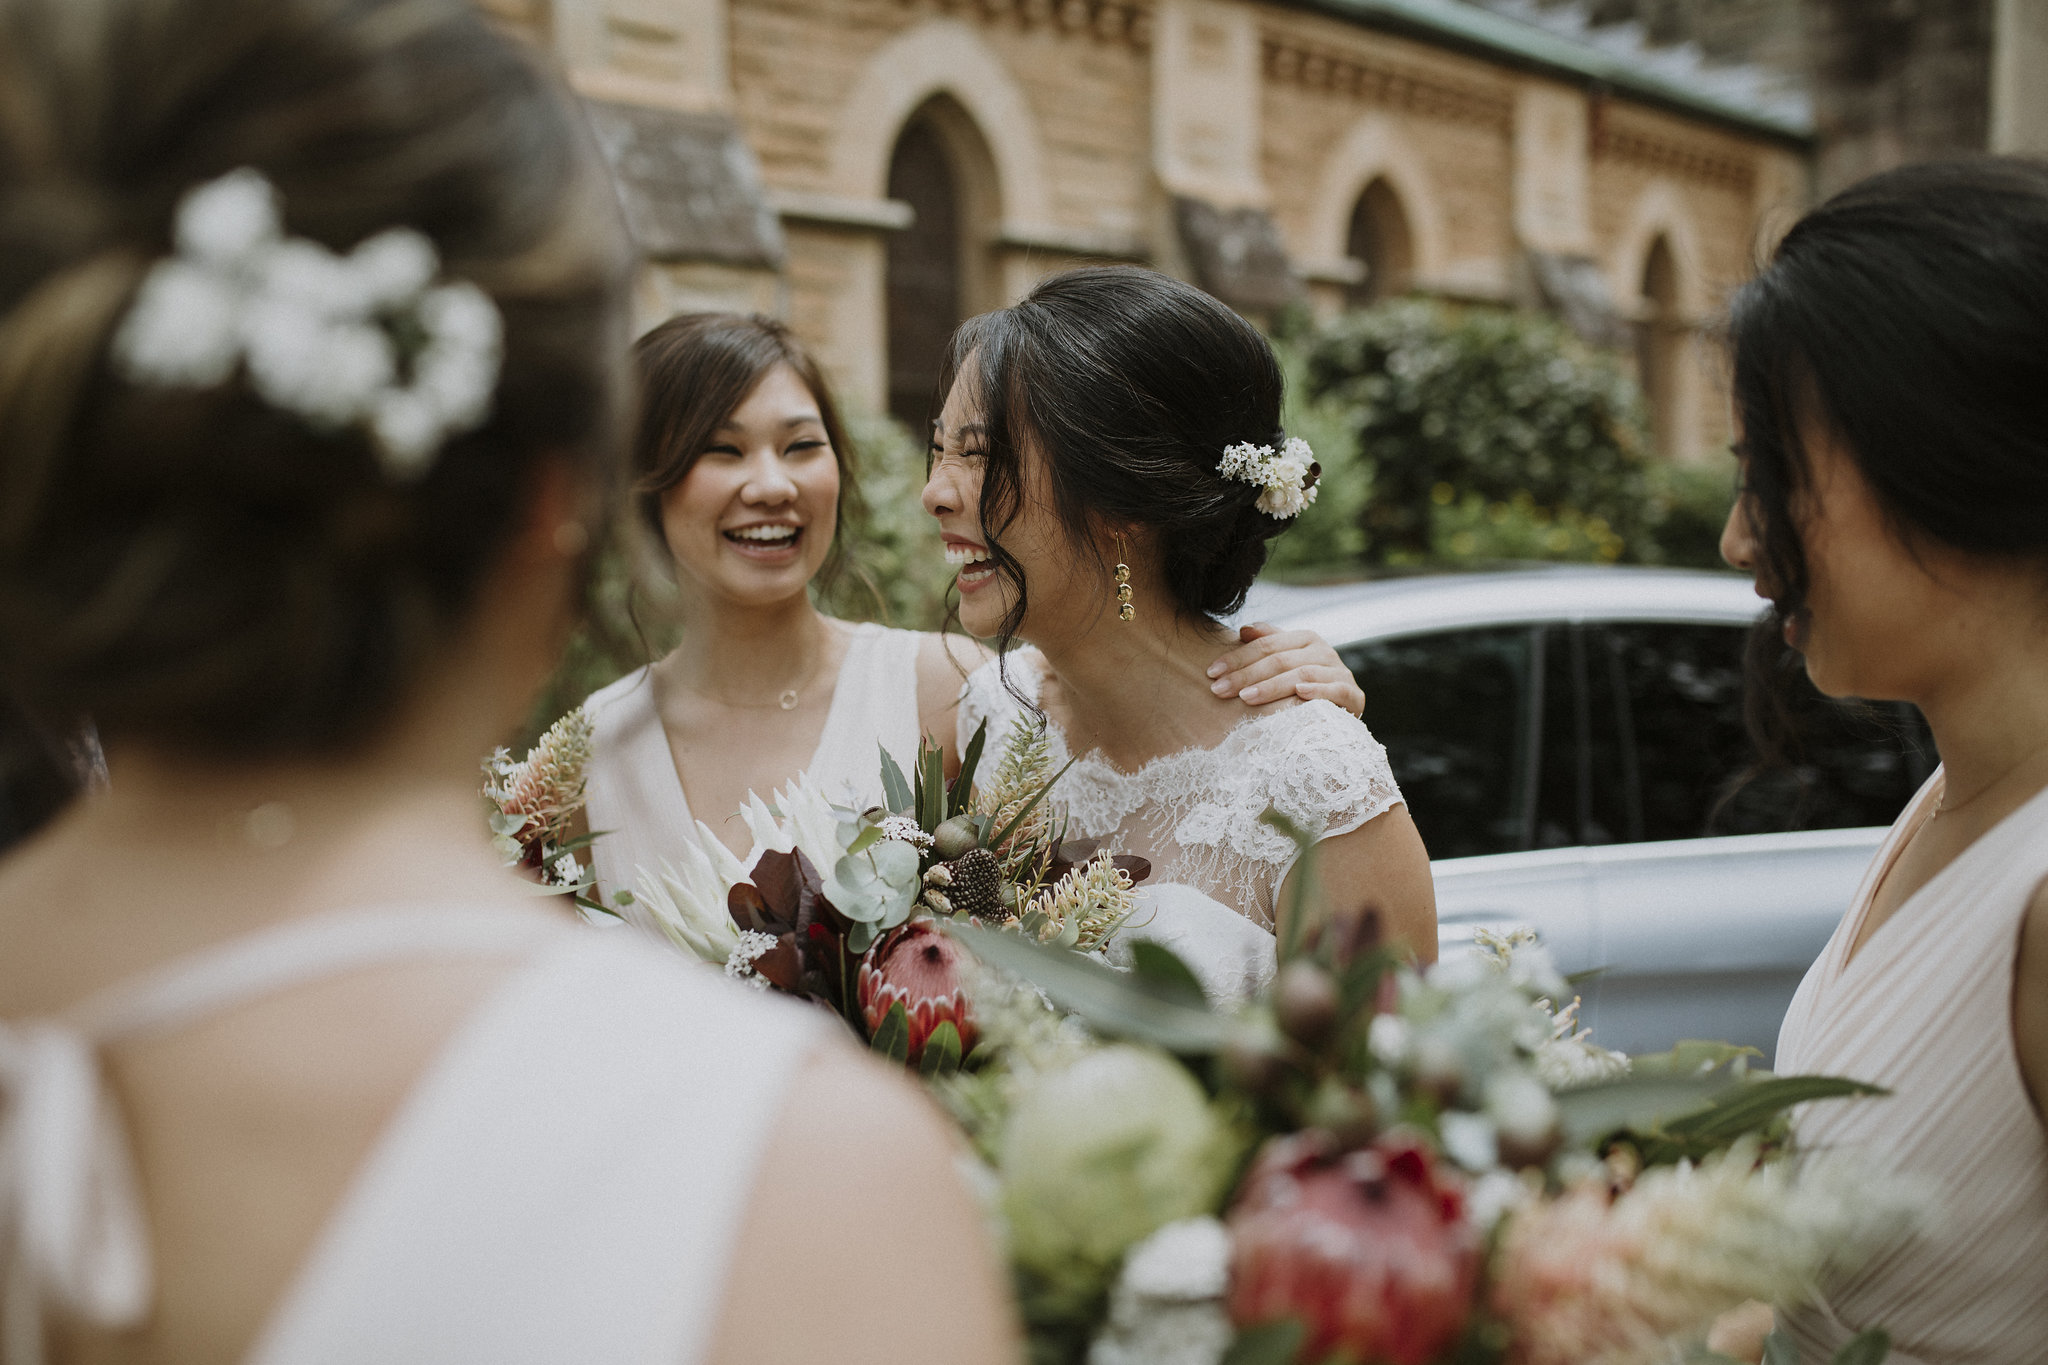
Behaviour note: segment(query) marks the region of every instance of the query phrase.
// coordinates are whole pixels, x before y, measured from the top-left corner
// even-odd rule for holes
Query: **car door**
[[[1752,750],[1742,724],[1744,627],[1735,624],[1609,621],[1586,625],[1581,636],[1588,727],[1587,860],[1597,957],[1605,970],[1587,988],[1586,1018],[1603,1044],[1632,1051],[1658,1050],[1686,1037],[1722,1038],[1774,1052],[1777,1030],[1797,984],[1832,932],[1886,826],[1928,771],[1932,756],[1915,733],[1916,716],[1831,704],[1813,694],[1802,701],[1802,727],[1811,737],[1798,772],[1743,783]]]
[[[1433,860],[1441,952],[1468,945],[1475,928],[1537,930],[1567,972],[1593,966],[1592,914],[1586,862],[1564,792],[1578,768],[1568,717],[1574,701],[1559,648],[1562,623],[1536,623],[1423,632],[1356,642],[1340,651],[1368,694],[1368,722],[1386,748],[1397,780]]]

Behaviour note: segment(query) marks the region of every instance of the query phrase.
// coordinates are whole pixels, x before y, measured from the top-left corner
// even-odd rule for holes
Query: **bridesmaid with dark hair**
[[[1851,1149],[1876,1168],[1923,1182],[1939,1215],[1909,1241],[1786,1319],[1805,1360],[1823,1360],[1858,1330],[1887,1327],[1900,1365],[2016,1365],[2039,1360],[2048,1337],[2048,690],[2048,163],[1989,159],[1912,167],[1877,176],[1838,195],[1800,221],[1732,304],[1735,409],[1743,483],[1722,550],[1774,604],[1754,654],[1756,715],[1766,753],[1786,750],[1770,699],[1788,647],[1823,694],[1914,702],[1926,716],[1943,764],[1897,820],[1834,936],[1800,987],[1778,1041],[1779,1065],[1788,1072],[1851,1074],[1887,1087],[1888,1100],[1817,1108],[1799,1120],[1805,1145]]]
[[[618,896],[669,859],[700,820],[738,856],[749,853],[747,826],[733,817],[751,791],[766,797],[804,773],[830,798],[864,806],[882,800],[878,748],[909,767],[922,735],[940,744],[956,765],[955,712],[963,681],[989,654],[967,637],[844,622],[819,611],[811,593],[845,558],[845,537],[860,533],[856,457],[821,368],[784,325],[767,318],[734,314],[687,314],[654,327],[634,347],[644,391],[634,457],[633,518],[673,580],[684,639],[678,649],[593,694],[585,704],[594,728],[587,813],[590,828],[606,832],[592,852],[600,894],[632,921],[645,922],[641,907]],[[1219,649],[1210,674],[1215,695],[1262,707],[1285,698],[1326,698],[1357,715],[1365,701],[1349,671],[1319,636],[1250,625]]]

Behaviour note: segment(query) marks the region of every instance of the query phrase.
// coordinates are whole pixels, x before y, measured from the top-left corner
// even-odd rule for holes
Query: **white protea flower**
[[[664,859],[654,868],[638,868],[633,898],[652,918],[658,928],[678,947],[709,963],[725,963],[738,939],[739,931],[728,911],[728,894],[733,886],[746,879],[746,870],[706,826],[698,822],[694,838],[687,835],[677,841],[675,863]]]
[[[741,814],[753,837],[756,857],[763,851],[801,851],[823,879],[831,877],[846,849],[839,837],[840,814],[807,774],[801,774],[786,788],[773,792],[772,805],[751,792]]]
[[[264,176],[250,168],[241,168],[188,192],[179,203],[174,232],[179,254],[221,270],[232,270],[245,261],[259,248],[278,240],[282,231],[276,192]]]

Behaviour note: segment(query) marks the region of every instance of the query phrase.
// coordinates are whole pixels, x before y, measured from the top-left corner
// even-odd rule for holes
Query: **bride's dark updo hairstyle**
[[[570,461],[591,488],[592,513],[608,512],[623,472],[625,294],[631,264],[614,202],[570,104],[532,58],[463,0],[0,0],[0,433],[0,671],[23,702],[46,717],[88,713],[106,736],[244,757],[335,748],[370,733],[463,621],[480,581],[521,520],[540,457]],[[151,266],[171,253],[174,216],[184,194],[239,167],[254,167],[278,189],[285,231],[343,253],[387,227],[415,227],[435,243],[444,275],[485,289],[504,318],[504,357],[488,422],[447,442],[418,482],[390,482],[360,428],[324,432],[258,398],[242,377],[209,389],[150,388],[125,381],[109,366],[109,344]]]
[[[1022,450],[1038,452],[1059,519],[1076,544],[1092,545],[1108,579],[1100,547],[1106,523],[1144,526],[1158,545],[1173,610],[1186,619],[1213,619],[1237,610],[1266,558],[1268,542],[1290,524],[1257,509],[1261,487],[1217,473],[1226,447],[1242,442],[1279,448],[1283,378],[1269,345],[1252,325],[1209,294],[1158,272],[1134,266],[1078,269],[1047,278],[1020,303],[968,320],[954,335],[940,393],[961,377],[972,386],[977,415],[987,428],[979,522],[991,559],[1018,590],[1002,634],[1011,638],[1024,619],[1029,584],[1000,541],[1021,508]]]
[[[1799,437],[1800,418],[1815,420],[1839,440],[1896,530],[1974,554],[2037,561],[2048,587],[2048,163],[2008,157],[1913,165],[1872,177],[1832,197],[1793,226],[1760,273],[1735,294],[1729,313],[1733,397],[1747,463],[1744,507],[1776,609],[1751,638],[1751,727],[1768,763],[1793,745],[1788,687],[1800,668],[1782,643],[1782,622],[1803,607],[1810,582],[1793,502],[1811,483],[1811,460]]]

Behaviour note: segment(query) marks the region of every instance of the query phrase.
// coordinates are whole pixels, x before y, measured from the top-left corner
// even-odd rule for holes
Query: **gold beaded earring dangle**
[[[1133,591],[1130,585],[1130,569],[1124,561],[1125,555],[1122,537],[1118,533],[1118,561],[1114,569],[1114,577],[1116,596],[1119,603],[1118,614],[1120,619],[1127,622],[1134,619]]]

